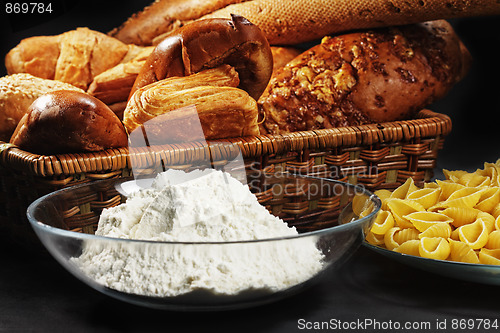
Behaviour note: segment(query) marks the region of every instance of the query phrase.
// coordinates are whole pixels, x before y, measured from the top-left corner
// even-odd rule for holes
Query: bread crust
[[[39,97],[49,92],[60,90],[72,90],[82,92],[84,91],[69,84],[53,80],[44,79],[25,73],[9,75],[0,78],[0,141],[8,142],[22,117],[26,114],[31,104]]]
[[[58,90],[39,97],[30,107],[19,123],[10,141],[22,149],[34,153],[47,155],[67,153],[98,151],[110,148],[126,147],[128,143],[127,134],[122,124],[116,115],[101,101],[83,92],[64,90]]]
[[[187,76],[209,68],[217,67],[223,64],[228,64],[234,67],[239,74],[240,88],[248,92],[253,98],[258,99],[267,85],[271,76],[273,67],[272,56],[269,44],[259,28],[241,16],[234,16],[230,19],[213,19],[194,22],[181,28],[158,44],[147,60],[137,78],[131,91],[131,95],[138,89],[154,82],[173,76]]]
[[[264,121],[263,125],[269,133],[275,134],[305,130],[357,125],[376,122],[387,122],[410,118],[419,110],[445,95],[466,73],[470,62],[470,55],[454,33],[452,27],[445,21],[435,21],[426,23],[359,32],[331,37],[325,37],[320,44],[305,52],[276,73],[270,83],[268,88],[259,101],[259,105]]]

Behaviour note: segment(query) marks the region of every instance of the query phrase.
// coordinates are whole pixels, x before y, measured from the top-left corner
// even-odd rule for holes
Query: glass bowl
[[[127,196],[121,189],[134,180],[121,178],[96,181],[63,189],[41,197],[30,205],[27,211],[28,218],[40,240],[57,261],[76,277],[100,292],[123,301],[147,307],[183,311],[206,311],[236,309],[268,303],[293,295],[321,279],[326,271],[336,268],[348,258],[363,241],[381,204],[379,198],[366,189],[338,181],[283,173],[266,177],[261,177],[248,184],[259,200],[269,211],[297,229],[298,234],[286,237],[232,242],[162,242],[113,238],[94,235],[102,209],[123,203]],[[214,272],[207,277],[193,272],[193,262],[202,263],[198,269]],[[174,265],[165,264],[180,256],[185,256]],[[312,251],[316,251],[320,256],[311,256]],[[186,286],[186,292],[180,291],[182,286]],[[273,285],[273,276],[279,283]],[[174,285],[176,293],[170,292]],[[221,291],[221,285],[227,288]]]

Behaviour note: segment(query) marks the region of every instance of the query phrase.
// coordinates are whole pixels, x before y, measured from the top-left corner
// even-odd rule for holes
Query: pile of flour
[[[158,175],[150,188],[136,191],[130,194],[125,203],[102,211],[96,235],[116,238],[148,240],[153,242],[106,242],[86,242],[82,255],[72,259],[88,277],[107,287],[129,293],[151,296],[176,296],[200,290],[220,295],[233,295],[250,290],[279,291],[308,280],[322,269],[324,256],[317,248],[313,238],[298,238],[284,241],[235,243],[231,244],[199,244],[159,243],[164,242],[225,242],[254,240],[296,235],[296,230],[268,212],[266,208],[260,205],[248,188],[225,172],[212,170],[187,172],[170,170]]]

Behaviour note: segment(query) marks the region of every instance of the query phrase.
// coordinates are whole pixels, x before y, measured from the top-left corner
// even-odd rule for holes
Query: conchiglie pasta
[[[435,205],[438,201],[440,193],[440,190],[437,188],[423,188],[414,191],[408,194],[407,199],[409,199],[417,202],[423,206],[426,209],[430,208],[430,207]]]
[[[404,254],[436,259],[479,264],[500,265],[500,159],[493,163],[484,163],[484,168],[469,172],[461,170],[443,170],[446,179],[424,184],[422,188],[416,186],[413,179],[409,178],[401,185],[393,191],[383,190],[376,191],[380,196],[386,211],[381,210],[372,228],[373,232],[366,237],[368,242]]]
[[[408,221],[410,221],[414,228],[421,232],[426,230],[430,227],[437,223],[443,222],[446,223],[450,223],[454,221],[451,218],[443,214],[435,212],[421,211],[417,211],[419,212],[414,212],[404,216]]]
[[[496,249],[492,250],[484,248],[482,248],[479,253],[479,260],[481,264],[492,265],[500,265],[500,249]]]
[[[368,243],[374,245],[384,245],[384,235],[378,235],[372,232],[369,232],[365,238]]]
[[[476,204],[475,208],[484,212],[489,213],[493,212],[493,211],[496,206],[500,201],[500,188],[496,187],[492,188],[486,188],[482,190],[480,199],[478,203]]]
[[[388,210],[387,205],[388,200],[389,200],[392,193],[392,192],[386,189],[381,189],[383,190],[378,190],[373,193],[378,196],[380,199],[382,203],[381,209],[384,210]]]
[[[445,222],[437,222],[418,235],[419,238],[428,237],[436,237],[449,238],[451,235],[452,230],[450,224]]]
[[[409,228],[404,228],[404,229],[397,227],[392,227],[384,236],[384,243],[386,247],[391,250],[399,246],[405,242],[409,240],[418,239],[419,232],[415,229]]]
[[[371,232],[378,235],[384,235],[387,231],[393,227],[394,227],[395,223],[394,219],[391,213],[387,211],[380,211],[377,215],[375,219],[371,228]]]
[[[479,249],[485,246],[488,240],[489,232],[484,220],[482,219],[478,219],[473,223],[462,226],[458,228],[458,233],[460,241],[464,242],[468,245],[473,249]]]
[[[355,214],[360,217],[364,217],[368,215],[372,212],[374,207],[373,203],[367,195],[363,194],[357,194],[353,197],[352,204],[352,209]]]
[[[448,239],[450,246],[450,259],[453,261],[478,264],[479,260],[478,256],[475,251],[466,244],[460,241],[457,241],[452,239]]]
[[[451,207],[444,209],[441,213],[449,217],[453,220],[452,225],[457,228],[463,225],[471,223],[475,221],[479,212],[479,210],[473,208],[463,207]]]
[[[447,207],[464,207],[473,208],[479,201],[481,197],[481,192],[478,188],[465,187],[451,194],[448,198],[444,203]]]
[[[423,211],[426,209],[422,205],[414,201],[408,200],[399,199],[391,199],[388,203],[388,207],[390,212],[392,213],[396,223],[399,227],[404,228],[413,228],[413,225],[405,216],[414,212]]]
[[[429,258],[432,259],[443,260],[447,259],[451,251],[450,246],[448,242],[445,238],[437,237],[424,237],[420,239],[419,248],[419,253],[421,257]]]
[[[413,191],[418,189],[418,187],[414,184],[414,180],[410,177],[401,185],[393,191],[390,197],[390,198],[405,199],[409,193],[412,193]]]
[[[489,234],[488,241],[485,247],[489,249],[500,249],[500,230],[495,230]]]
[[[415,256],[419,256],[419,250],[420,240],[408,240],[399,246],[394,249],[395,252],[411,255]]]

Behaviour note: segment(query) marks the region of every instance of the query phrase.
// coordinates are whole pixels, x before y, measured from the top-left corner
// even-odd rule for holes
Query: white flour
[[[242,241],[296,235],[296,230],[268,212],[257,200],[247,187],[226,173],[212,170],[187,174],[182,171],[169,170],[156,178],[151,188],[132,193],[124,204],[103,210],[96,234],[116,238],[150,240],[155,242],[111,242],[107,241],[87,243],[81,256],[73,260],[90,278],[110,288],[130,293],[152,296],[175,296],[201,290],[221,295],[233,295],[250,290],[278,291],[306,281],[323,268],[323,255],[316,247],[314,238],[300,238],[284,241],[235,243],[231,244],[165,244],[158,241],[181,242],[217,242]]]

